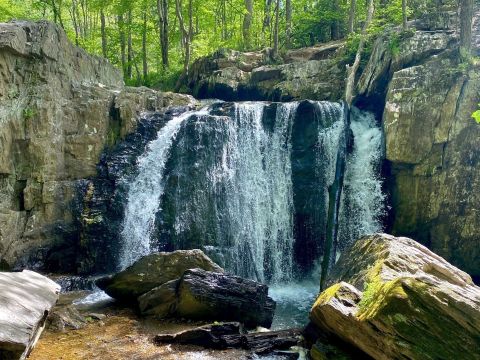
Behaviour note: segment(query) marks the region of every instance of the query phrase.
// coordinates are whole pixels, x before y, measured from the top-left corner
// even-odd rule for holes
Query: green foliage
[[[477,110],[472,114],[472,118],[475,119],[476,122],[480,124],[480,109],[478,110]],[[480,108],[480,104],[478,104],[479,106]]]
[[[25,120],[29,120],[33,118],[36,114],[35,110],[34,109],[30,107],[27,107],[23,109],[22,113],[23,117]]]
[[[159,18],[156,0],[64,0],[60,1],[42,0],[0,0],[0,22],[13,19],[48,20],[55,22],[64,28],[69,38],[90,53],[107,57],[111,63],[123,70],[126,83],[133,86],[144,85],[170,90],[174,88],[178,78],[184,69],[185,49],[174,0],[168,0],[168,40],[169,67],[163,65],[160,41]],[[191,51],[190,62],[198,58],[212,53],[221,48],[230,48],[240,50],[255,50],[273,46],[275,23],[276,0],[272,0],[269,7],[267,1],[253,1],[250,48],[246,49],[243,37],[243,22],[246,11],[244,0],[179,0],[181,11],[187,30],[191,24],[191,37],[189,42]],[[350,4],[349,0],[292,0],[292,14],[290,38],[287,38],[286,2],[282,0],[278,9],[279,27],[279,54],[284,53],[287,49],[307,46],[340,38],[348,38],[346,60],[351,60],[358,44],[358,34],[366,18],[367,2],[357,0],[354,34],[347,34]],[[369,40],[364,58],[367,58],[373,38],[387,28],[401,24],[402,16],[401,0],[390,0],[384,5],[377,4],[375,18],[369,30]],[[410,0],[408,11],[408,16],[417,16],[420,8],[430,12],[431,0]],[[397,53],[400,39],[394,38],[391,44],[392,51]],[[101,26],[101,13],[105,19],[105,28]],[[107,46],[102,49],[102,33]],[[147,68],[143,69],[145,57]],[[128,43],[132,45],[129,53]],[[190,2],[193,8],[189,12]]]

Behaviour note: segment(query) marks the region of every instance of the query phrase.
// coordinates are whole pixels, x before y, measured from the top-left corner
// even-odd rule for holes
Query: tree
[[[275,13],[274,36],[273,56],[277,56],[279,48],[279,14],[280,4],[280,0],[276,0]]]
[[[407,0],[402,0],[402,24],[403,30],[406,30],[407,28]]]
[[[286,0],[285,6],[286,20],[286,46],[289,47],[291,46],[291,42],[292,24],[292,5],[291,0]]]
[[[460,0],[460,53],[461,57],[465,59],[469,57],[471,52],[472,30],[473,8],[473,0]]]
[[[161,52],[162,64],[165,69],[169,66],[169,51],[168,53],[169,45],[169,32],[168,23],[169,25],[168,16],[168,0],[157,0],[158,27],[159,29],[159,40]]]
[[[244,0],[245,4],[245,12],[243,22],[243,32],[244,48],[248,50],[251,46],[251,29],[253,17],[253,0]]]
[[[354,32],[355,23],[356,7],[356,0],[351,0],[350,3],[349,15],[348,28],[348,32],[349,34]]]

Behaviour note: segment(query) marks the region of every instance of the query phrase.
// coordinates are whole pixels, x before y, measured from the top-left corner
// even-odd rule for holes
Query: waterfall
[[[156,140],[150,143],[146,151],[138,160],[139,174],[130,185],[127,200],[127,205],[125,211],[125,216],[121,236],[123,240],[119,264],[122,269],[128,266],[141,257],[150,253],[150,238],[154,225],[155,214],[159,209],[160,203],[160,199],[164,189],[164,182],[162,177],[169,154],[170,147],[183,122],[193,114],[193,112],[188,112],[170,120],[159,132]],[[206,110],[202,110],[196,114],[204,114]]]
[[[293,114],[295,116],[296,103],[278,105],[273,129],[270,134],[262,125],[264,103],[245,103],[235,105],[235,120],[230,129],[230,138],[226,148],[228,161],[226,168],[230,175],[227,187],[226,202],[231,225],[230,233],[233,238],[233,251],[238,260],[234,262],[235,272],[244,276],[254,277],[261,281],[276,282],[291,279],[293,266],[292,250],[293,246],[292,191],[290,157],[290,132]]]
[[[164,126],[137,161],[135,179],[129,183],[122,228],[122,248],[118,258],[121,268],[128,266],[140,257],[153,251],[200,248],[229,272],[263,282],[281,284],[306,275],[325,253],[330,189],[336,181],[339,148],[344,146],[346,132],[343,107],[340,103],[303,101],[288,103],[247,102],[241,103],[216,103],[199,111],[186,113],[175,117]],[[354,110],[351,127],[355,140],[352,153],[347,156],[344,187],[339,210],[339,244],[332,252],[340,251],[360,235],[381,230],[384,197],[382,193],[379,166],[382,159],[382,134],[371,115]]]
[[[384,157],[383,148],[383,134],[381,128],[377,125],[373,114],[364,112],[353,107],[351,126],[354,138],[354,145],[352,153],[348,156],[345,176],[344,189],[341,200],[339,237],[337,255],[354,241],[363,235],[383,231],[382,221],[386,211],[385,204],[385,195],[382,191],[382,179],[380,175],[381,163]]]

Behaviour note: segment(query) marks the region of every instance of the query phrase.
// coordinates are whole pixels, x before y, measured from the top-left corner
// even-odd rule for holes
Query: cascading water
[[[192,113],[186,113],[175,118],[169,122],[159,131],[157,139],[149,144],[147,151],[138,160],[139,174],[130,186],[128,196],[124,222],[121,236],[124,240],[122,246],[120,257],[120,266],[122,269],[130,265],[136,260],[150,252],[150,236],[154,225],[155,213],[159,210],[160,200],[164,187],[164,183],[162,177],[166,162],[167,162],[170,148],[175,137],[178,132],[183,121],[190,117]],[[196,114],[203,114],[201,111]]]
[[[270,283],[292,282],[294,278],[307,276],[324,251],[329,200],[329,190],[335,179],[338,148],[345,131],[342,104],[326,102],[278,103],[247,102],[243,103],[217,103],[197,112],[192,112],[173,118],[159,131],[157,139],[151,142],[144,154],[138,160],[138,174],[129,187],[122,234],[123,247],[120,256],[120,267],[125,267],[150,251],[200,248],[227,270],[238,275]],[[381,218],[384,200],[378,170],[382,155],[382,136],[371,116],[356,110],[351,126],[355,139],[353,151],[348,157],[339,217],[339,250],[362,234],[381,230]]]
[[[382,219],[385,214],[385,195],[382,191],[382,180],[380,174],[381,163],[384,156],[383,151],[383,137],[382,130],[377,126],[373,114],[362,112],[354,108],[352,112],[352,121],[350,125],[354,136],[354,146],[352,154],[347,159],[344,187],[340,208],[339,231],[337,255],[354,241],[363,235],[383,231]]]

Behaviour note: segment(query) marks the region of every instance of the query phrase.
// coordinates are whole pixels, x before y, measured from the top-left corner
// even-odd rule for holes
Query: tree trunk
[[[338,40],[340,37],[340,21],[336,18],[332,21],[331,28],[331,36],[333,40]],[[332,10],[336,17],[339,13],[340,12],[339,8],[339,4],[338,0],[333,0],[332,3]]]
[[[104,58],[107,58],[107,44],[106,29],[106,25],[105,16],[103,8],[100,10],[101,30],[101,36],[102,50],[102,54]]]
[[[143,81],[145,82],[146,79],[148,75],[147,51],[147,18],[146,9],[144,9],[143,15],[143,19],[142,40],[142,61],[143,69],[142,67],[143,73]]]
[[[75,32],[75,42],[76,46],[79,46],[79,32],[78,25],[76,17],[76,11],[77,5],[76,0],[72,0],[72,6],[71,15],[74,28]]]
[[[246,11],[244,15],[243,24],[243,31],[244,49],[250,49],[251,45],[251,27],[253,16],[253,0],[244,0],[245,4]]]
[[[128,36],[127,45],[127,75],[128,79],[131,79],[132,77],[133,54],[132,39],[132,33],[131,29],[132,25],[132,13],[131,8],[128,12],[128,25],[127,38]]]
[[[163,67],[166,68],[169,66],[169,56],[168,52],[169,42],[168,19],[168,0],[157,0],[157,9],[159,20],[159,29],[160,43],[162,62]]]
[[[407,0],[402,0],[402,18],[403,30],[406,30],[407,28]]]
[[[280,0],[277,0],[276,2],[275,13],[275,19],[274,34],[274,38],[273,55],[276,56],[277,56],[279,48],[279,16]]]
[[[179,91],[183,80],[188,76],[190,59],[191,54],[190,43],[191,34],[190,34],[185,25],[185,22],[182,13],[182,5],[181,0],[175,0],[176,9],[176,13],[179,24],[181,35],[182,45],[184,48],[184,66],[182,75],[179,77],[174,90]],[[192,12],[192,0],[189,0],[189,16]],[[191,25],[188,27],[191,28]],[[191,20],[189,23],[191,24]]]
[[[355,24],[356,6],[356,0],[351,0],[350,3],[349,17],[348,30],[349,34],[353,33],[354,32]]]
[[[286,43],[288,49],[291,45],[292,24],[292,4],[291,0],[286,0],[285,4],[286,18]]]
[[[374,0],[368,0],[368,9],[367,18],[362,31],[360,42],[357,51],[354,63],[352,66],[347,65],[347,80],[345,94],[345,100],[349,108],[350,108],[353,100],[354,94],[355,80],[356,74],[360,64],[361,58],[365,45],[367,33],[367,30],[371,22],[373,17],[374,7]]]
[[[126,42],[124,28],[124,21],[123,14],[119,14],[117,18],[118,25],[119,31],[119,38],[121,54],[121,61],[122,69],[124,77],[125,78],[127,77],[126,68]]]
[[[460,54],[463,59],[469,58],[471,53],[472,30],[473,8],[473,0],[460,0]]]

